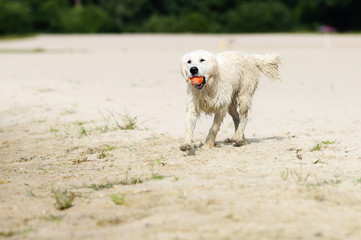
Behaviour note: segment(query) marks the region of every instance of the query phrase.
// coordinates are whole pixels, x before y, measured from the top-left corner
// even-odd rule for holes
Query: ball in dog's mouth
[[[191,83],[195,86],[196,89],[201,90],[204,86],[206,84],[206,80],[205,77],[197,77],[199,76],[190,78]]]

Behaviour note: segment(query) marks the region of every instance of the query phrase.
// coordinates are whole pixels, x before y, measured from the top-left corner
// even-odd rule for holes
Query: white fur
[[[227,112],[231,115],[234,122],[235,129],[235,133],[231,140],[236,143],[244,141],[244,130],[248,120],[248,111],[250,108],[253,95],[257,87],[259,79],[262,73],[267,77],[271,79],[280,79],[278,67],[280,63],[280,59],[277,54],[265,55],[252,55],[239,52],[231,51],[215,54],[202,50],[195,50],[183,56],[181,60],[181,72],[187,83],[186,115],[185,119],[186,123],[185,141],[181,146],[181,150],[190,150],[192,141],[193,133],[197,119],[202,112],[208,115],[214,114],[215,115],[212,127],[210,129],[204,146],[211,149],[214,145],[216,136],[222,122]],[[189,79],[194,76],[190,71],[191,67],[198,67],[198,72],[195,76],[206,77],[206,83],[201,90],[196,89]]]

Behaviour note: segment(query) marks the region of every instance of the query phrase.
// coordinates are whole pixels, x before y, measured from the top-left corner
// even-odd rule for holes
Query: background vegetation
[[[361,31],[361,0],[355,0],[93,0],[92,0],[0,0],[0,35],[10,34],[45,33],[110,33],[133,32],[154,32],[229,33],[252,32],[277,32],[300,31],[314,31],[323,25],[331,25],[339,31]]]

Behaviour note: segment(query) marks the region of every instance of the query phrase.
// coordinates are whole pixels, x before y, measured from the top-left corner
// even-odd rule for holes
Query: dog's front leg
[[[222,112],[215,114],[214,120],[212,126],[209,131],[204,147],[206,148],[210,148],[214,147],[215,143],[216,136],[219,130],[224,118],[226,114],[226,111],[222,111]]]
[[[185,138],[184,142],[180,147],[180,148],[182,151],[186,151],[192,149],[192,147],[191,145],[193,141],[193,132],[195,128],[198,115],[197,114],[194,104],[190,103],[187,107],[185,119]]]

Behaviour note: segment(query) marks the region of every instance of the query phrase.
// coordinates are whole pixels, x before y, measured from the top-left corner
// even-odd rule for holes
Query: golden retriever
[[[236,51],[229,51],[215,54],[202,50],[195,50],[183,56],[181,60],[181,73],[187,83],[186,113],[185,118],[186,129],[184,142],[180,148],[183,151],[192,149],[193,133],[197,119],[202,112],[208,115],[215,114],[214,119],[203,147],[208,148],[214,147],[216,136],[219,129],[224,118],[228,112],[231,116],[234,122],[235,132],[234,136],[226,141],[233,142],[239,146],[244,140],[244,132],[248,119],[248,111],[251,106],[252,98],[257,87],[259,79],[262,73],[270,79],[280,79],[280,74],[278,68],[280,62],[280,58],[277,54],[263,55],[257,55],[247,54]]]

